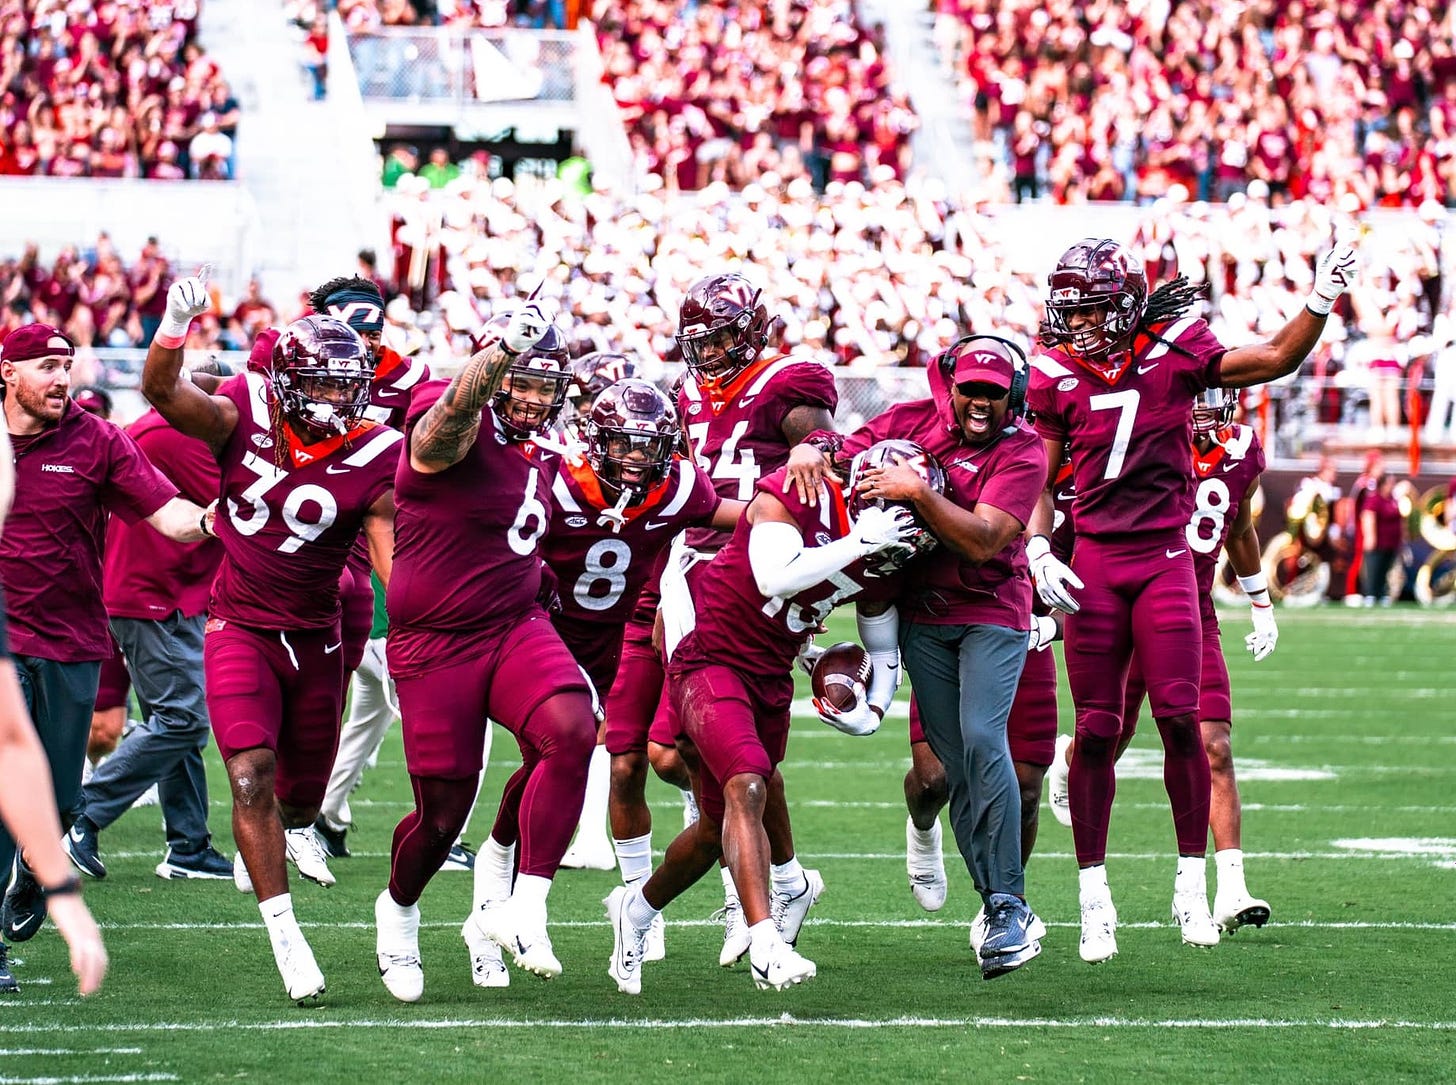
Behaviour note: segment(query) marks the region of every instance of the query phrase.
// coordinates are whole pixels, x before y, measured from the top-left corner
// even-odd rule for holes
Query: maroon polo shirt
[[[134,441],[118,427],[68,402],[60,422],[34,438],[15,438],[16,496],[0,542],[0,580],[5,591],[12,652],[67,663],[100,660],[110,657],[112,648],[102,596],[102,554],[107,511],[133,523],[150,516],[177,494],[177,488],[149,463]]]
[[[113,618],[162,620],[178,610],[186,618],[206,614],[210,587],[224,551],[217,540],[181,544],[161,534],[145,522],[129,523],[122,517],[111,517],[106,534],[103,576],[103,594],[106,611]],[[207,443],[174,430],[155,410],[150,410],[125,429],[148,460],[188,499],[204,507],[218,496],[220,471]]]

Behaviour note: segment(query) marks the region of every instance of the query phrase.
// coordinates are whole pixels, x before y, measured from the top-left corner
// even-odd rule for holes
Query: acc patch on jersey
[[[586,526],[589,523],[587,517],[578,515],[567,516],[565,522],[569,527],[578,528]]]
[[[1069,392],[1078,386],[1079,380],[1075,377],[1068,377],[1061,380],[1057,386],[1058,391],[1063,392]]]

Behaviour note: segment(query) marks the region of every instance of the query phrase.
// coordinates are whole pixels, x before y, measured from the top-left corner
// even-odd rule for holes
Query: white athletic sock
[[[614,840],[613,844],[624,884],[630,886],[645,880],[652,872],[651,837],[650,833],[635,838]]]
[[[532,911],[539,911],[544,915],[547,897],[552,885],[552,879],[536,875],[521,875],[517,877],[512,897],[513,901]]]
[[[783,944],[783,939],[772,919],[771,917],[749,927],[750,941],[750,961],[761,970],[767,967],[769,957],[777,945]]]
[[[642,884],[638,883],[630,887],[625,903],[625,908],[628,921],[634,926],[640,928],[646,928],[660,914],[660,910],[653,907],[645,898],[643,894]]]
[[[1235,898],[1248,896],[1243,867],[1243,854],[1241,849],[1224,849],[1215,853],[1215,865],[1217,877],[1217,892]]]
[[[302,932],[294,915],[290,893],[285,893],[259,902],[258,907],[275,952],[280,953],[288,945],[302,940]]]
[[[784,863],[771,866],[771,882],[774,892],[799,891],[806,883],[806,875],[796,856]]]
[[[490,835],[479,849],[473,871],[473,899],[472,910],[478,910],[490,902],[503,901],[511,896],[514,868],[515,844],[505,848]]]
[[[1108,883],[1106,869],[1104,863],[1079,869],[1079,885],[1080,895],[1084,898],[1092,896],[1110,897],[1110,889]]]
[[[576,844],[591,843],[607,840],[606,828],[610,787],[610,767],[611,759],[604,745],[597,745],[594,749],[590,761],[583,806],[576,832]]]
[[[721,865],[720,871],[724,888],[725,904],[736,904],[739,900],[738,893],[730,869],[725,865]]]
[[[1175,892],[1206,892],[1206,857],[1179,856],[1175,876]]]

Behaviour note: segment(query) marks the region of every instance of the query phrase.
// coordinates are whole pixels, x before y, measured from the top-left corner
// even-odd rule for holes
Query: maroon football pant
[[[1072,566],[1086,585],[1076,593],[1081,609],[1065,621],[1065,659],[1076,712],[1076,741],[1067,788],[1077,860],[1084,866],[1105,861],[1110,810],[1115,792],[1114,762],[1123,724],[1126,685],[1134,650],[1141,660],[1147,695],[1165,747],[1165,783],[1172,804],[1179,854],[1202,855],[1206,848],[1210,791],[1209,768],[1198,727],[1199,683],[1202,666],[1201,621],[1192,558],[1181,530],[1143,539],[1079,538]]]

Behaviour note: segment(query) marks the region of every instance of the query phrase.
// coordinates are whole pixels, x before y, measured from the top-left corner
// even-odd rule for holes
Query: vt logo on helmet
[[[904,507],[915,513],[912,502],[893,501],[882,498],[866,499],[859,490],[859,483],[869,469],[908,465],[917,472],[934,492],[944,495],[947,485],[947,476],[942,466],[932,454],[914,441],[888,438],[873,445],[853,457],[846,482],[848,513],[856,521],[867,507]],[[916,515],[916,532],[905,546],[891,547],[864,559],[867,573],[876,576],[888,576],[900,571],[914,556],[931,551],[938,545],[938,540]]]
[[[272,352],[272,386],[283,415],[299,435],[315,441],[347,434],[361,419],[370,401],[370,386],[373,374],[370,352],[360,336],[343,321],[330,316],[310,315],[293,322],[279,335]]]
[[[1128,359],[1114,357],[1129,351],[1134,333],[1146,309],[1149,282],[1140,264],[1123,246],[1112,240],[1087,238],[1075,243],[1063,253],[1048,280],[1050,290],[1046,305],[1047,314],[1040,336],[1043,345],[1059,347],[1071,358],[1110,378],[1120,371]]]
[[[761,299],[762,291],[738,273],[726,273],[706,277],[693,284],[682,304],[676,340],[687,366],[702,385],[720,385],[730,380],[754,361],[767,344],[771,319]]]
[[[526,441],[553,424],[565,403],[571,378],[569,353],[565,339],[555,325],[550,325],[537,343],[511,358],[502,386],[492,399],[491,404],[507,437],[516,441]],[[509,315],[498,315],[486,323],[471,349],[478,351],[502,338],[509,323]]]

